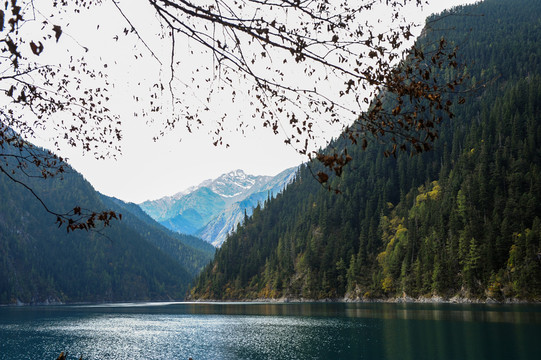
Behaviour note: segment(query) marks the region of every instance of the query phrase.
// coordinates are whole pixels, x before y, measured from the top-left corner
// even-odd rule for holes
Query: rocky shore
[[[339,298],[316,299],[298,298],[291,297],[273,298],[241,299],[226,299],[222,300],[210,299],[190,299],[189,302],[240,302],[247,303],[251,302],[258,303],[306,303],[313,302],[318,303],[333,302],[356,303],[415,303],[438,304],[537,304],[541,303],[541,299],[526,300],[515,298],[506,298],[500,300],[488,297],[483,299],[481,298],[470,298],[456,295],[449,298],[435,295],[430,297],[426,296],[414,297],[404,295],[400,297],[378,298],[362,298],[358,297],[354,298],[349,297]]]

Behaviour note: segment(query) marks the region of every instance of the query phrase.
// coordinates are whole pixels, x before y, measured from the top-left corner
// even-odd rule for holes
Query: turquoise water
[[[55,359],[61,351],[67,351],[70,359],[78,359],[81,354],[87,359],[204,359],[452,359],[541,359],[541,305],[362,304],[328,303],[289,304],[246,303],[164,303],[158,304],[124,304],[92,306],[0,307],[0,359]]]

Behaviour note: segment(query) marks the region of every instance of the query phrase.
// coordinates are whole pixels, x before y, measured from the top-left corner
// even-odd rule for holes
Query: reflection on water
[[[112,311],[155,313],[179,313],[209,315],[217,314],[224,315],[252,315],[275,316],[327,316],[388,319],[419,320],[435,320],[481,322],[528,323],[541,323],[541,305],[459,304],[435,304],[355,303],[332,303],[328,302],[316,303],[277,303],[243,302],[239,303],[223,302],[202,303],[198,302],[179,302],[177,303],[130,303],[76,306],[74,308],[107,310]]]
[[[541,306],[516,306],[405,304],[360,304],[312,303],[308,304],[230,303],[163,303],[159,304],[122,304],[91,306],[67,306],[19,308],[9,307],[0,308],[0,359],[55,359],[60,351],[67,350],[73,358],[83,353],[85,359],[216,359],[462,359],[527,359],[538,358],[535,346],[541,335]]]
[[[350,307],[346,308],[346,315],[351,317],[374,318],[392,319],[415,320],[426,320],[482,322],[526,323],[541,323],[541,307],[521,305],[492,305],[470,304],[461,305],[447,304],[397,304],[386,303],[382,304],[355,304]]]

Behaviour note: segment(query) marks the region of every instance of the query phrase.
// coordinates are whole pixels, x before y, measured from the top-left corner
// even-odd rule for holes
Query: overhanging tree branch
[[[58,21],[58,17],[45,15],[34,7],[34,1],[7,1],[4,8],[0,10],[0,85],[1,90],[0,125],[0,172],[10,180],[24,187],[43,207],[47,213],[55,216],[59,226],[65,226],[68,232],[79,229],[98,231],[97,225],[108,226],[111,220],[121,216],[113,212],[95,212],[76,206],[67,213],[54,212],[25,180],[36,178],[48,179],[63,173],[67,167],[63,159],[48,151],[39,150],[29,142],[40,128],[56,134],[55,142],[58,150],[61,142],[80,147],[86,152],[92,152],[97,159],[112,156],[119,151],[118,141],[121,137],[119,117],[110,112],[106,105],[109,99],[109,82],[106,73],[91,67],[85,59],[87,49],[74,39],[85,53],[79,55],[74,50],[65,62],[51,63],[41,61],[49,49],[53,49],[66,36],[71,37],[62,24],[51,21]],[[52,2],[51,7],[60,14],[71,5],[67,2]],[[41,25],[41,31],[34,33],[25,30],[37,24]],[[74,12],[94,2],[76,3]]]
[[[221,0],[194,3],[188,0],[148,0],[163,23],[165,33],[182,35],[188,40],[194,40],[210,53],[217,63],[208,78],[200,78],[193,74],[192,81],[212,83],[214,79],[225,79],[231,88],[229,96],[222,87],[209,87],[209,93],[216,92],[234,98],[239,92],[229,77],[231,73],[244,80],[248,90],[243,93],[259,105],[253,105],[252,118],[261,118],[262,124],[277,132],[280,123],[289,125],[286,143],[295,144],[298,152],[321,159],[309,149],[313,128],[305,125],[323,122],[329,124],[342,124],[345,136],[355,145],[359,140],[364,148],[371,141],[383,141],[390,144],[384,155],[393,156],[399,151],[418,153],[430,150],[432,142],[437,138],[437,125],[445,119],[453,116],[452,107],[463,102],[463,98],[455,96],[457,87],[463,82],[464,74],[456,60],[456,48],[444,40],[423,49],[408,48],[414,24],[400,20],[400,10],[409,3],[420,7],[423,1],[385,1],[381,0],[344,2],[314,1],[280,1],[248,0],[240,2]],[[364,19],[375,7],[387,5],[391,25],[387,28],[379,28]],[[205,123],[202,112],[185,107],[187,127],[191,127],[190,123]],[[447,84],[437,84],[436,74],[444,69],[450,69]],[[325,161],[336,174],[340,173],[342,168],[339,163]],[[301,70],[293,74],[299,80],[290,80],[287,75],[292,67]],[[222,143],[221,125],[215,131],[217,138],[215,144]],[[167,128],[173,128],[179,119],[174,117],[167,122]],[[392,112],[388,112],[384,102],[391,103]],[[174,103],[183,103],[180,98]],[[177,40],[171,35],[172,42]]]

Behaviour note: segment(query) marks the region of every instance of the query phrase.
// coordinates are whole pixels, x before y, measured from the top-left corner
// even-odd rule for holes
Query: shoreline
[[[267,299],[269,298],[247,299],[192,299],[183,301],[189,303],[273,303],[277,304],[298,303],[363,303],[416,304],[477,304],[504,305],[521,304],[525,305],[529,304],[536,305],[541,304],[541,300],[526,300],[514,298],[508,298],[501,300],[497,300],[492,298],[480,299],[474,299],[456,296],[449,298],[444,298],[439,296],[414,298],[406,296],[405,297],[387,298],[358,298],[352,299],[347,297],[334,299],[319,299],[289,298],[287,297]]]
[[[423,296],[415,298],[407,296],[387,298],[351,298],[347,297],[341,298],[313,299],[287,297],[275,298],[239,299],[207,299],[159,300],[124,300],[116,302],[71,302],[51,301],[31,303],[24,303],[20,301],[8,304],[0,304],[0,307],[33,307],[66,306],[153,306],[175,304],[219,303],[267,303],[271,304],[320,303],[343,303],[360,304],[364,303],[368,304],[372,303],[405,304],[474,304],[497,305],[511,305],[515,304],[528,305],[537,305],[541,304],[541,299],[529,300],[514,298],[507,298],[500,300],[491,298],[481,299],[474,299],[465,297],[457,296],[446,298],[440,296],[424,297]]]

